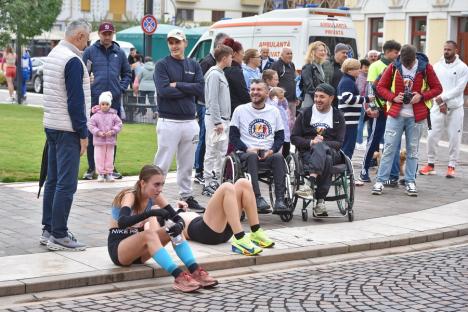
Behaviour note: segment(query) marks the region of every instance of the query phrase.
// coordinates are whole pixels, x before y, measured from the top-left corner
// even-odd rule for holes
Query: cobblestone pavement
[[[291,270],[224,279],[215,290],[204,290],[194,294],[181,294],[168,288],[160,289],[147,289],[139,291],[130,291],[55,301],[13,308],[6,311],[135,311],[293,311],[422,311],[426,312],[439,311],[468,311],[468,244],[430,251],[391,256],[326,265],[313,268],[298,268]]]
[[[407,197],[404,192],[404,187],[392,188],[386,188],[382,196],[371,195],[371,184],[356,188],[355,203],[355,220],[360,220],[395,215],[427,209],[462,200],[468,198],[468,151],[463,151],[461,155],[462,163],[457,167],[457,179],[445,179],[446,163],[437,163],[438,176],[419,176],[417,180],[419,194],[417,198]],[[0,217],[2,224],[0,231],[0,257],[5,256],[45,252],[46,248],[38,243],[39,236],[41,232],[42,198],[37,199],[35,193],[27,192],[20,189],[0,184]],[[106,188],[101,188],[102,184],[95,183],[96,189],[79,189],[75,196],[69,219],[69,227],[80,241],[84,242],[90,247],[98,247],[107,245],[107,230],[110,217],[110,205],[114,197],[120,189],[116,187]],[[301,210],[299,202],[293,220],[288,223],[282,222],[277,215],[260,215],[260,222],[265,229],[272,229],[284,227],[296,227],[313,224],[340,222],[348,222],[342,218],[323,220],[311,220],[304,222],[300,219]],[[167,182],[164,191],[165,195],[172,201],[178,198],[177,184]],[[194,183],[194,194],[201,204],[207,204],[208,198],[201,195],[201,186]],[[357,151],[353,161],[356,169],[360,167],[363,151]],[[326,204],[331,212],[337,212],[336,204],[331,202]],[[268,199],[268,191],[265,184],[261,183],[263,196]],[[420,147],[423,154],[421,159],[425,159],[425,144]],[[447,148],[441,148],[441,155],[447,155]],[[248,224],[244,222],[244,225],[248,231]],[[374,169],[371,177],[375,176]]]

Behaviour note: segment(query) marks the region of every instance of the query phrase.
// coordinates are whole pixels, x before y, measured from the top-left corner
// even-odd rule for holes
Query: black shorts
[[[118,259],[118,247],[121,241],[135,234],[144,230],[143,228],[134,228],[128,229],[114,228],[109,229],[108,242],[108,252],[110,257],[114,264],[119,265],[117,266],[122,266]],[[142,264],[140,257],[133,262],[133,264]]]
[[[218,233],[214,231],[208,226],[206,224],[201,215],[191,221],[189,225],[187,230],[189,236],[191,240],[204,244],[215,245],[227,242],[231,238],[233,234],[232,229],[228,223],[222,233]]]

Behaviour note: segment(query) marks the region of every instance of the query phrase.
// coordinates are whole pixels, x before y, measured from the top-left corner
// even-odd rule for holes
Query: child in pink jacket
[[[118,116],[116,110],[110,107],[112,100],[112,93],[108,91],[102,93],[99,98],[99,105],[93,107],[93,115],[88,123],[88,129],[93,134],[94,150],[94,156],[96,168],[98,175],[97,182],[105,182],[103,181],[114,182],[113,174],[114,164],[113,166],[114,150],[116,142],[116,134],[121,131],[122,121]]]

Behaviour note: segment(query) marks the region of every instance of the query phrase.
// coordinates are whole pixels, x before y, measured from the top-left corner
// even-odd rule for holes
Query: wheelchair
[[[241,178],[246,178],[250,181],[251,179],[250,174],[246,172],[246,169],[239,156],[236,152],[232,152],[224,158],[222,166],[221,178],[223,182],[229,182],[234,183]],[[279,214],[282,221],[287,222],[291,221],[293,217],[293,201],[294,191],[290,179],[291,175],[285,159],[285,169],[286,173],[285,178],[285,189],[284,200],[288,210]],[[270,202],[271,207],[274,208],[275,192],[273,175],[270,168],[263,168],[259,166],[258,180],[268,185]],[[241,217],[241,221],[243,221],[245,217],[244,211]]]
[[[341,159],[343,159],[345,163],[335,164],[332,168],[332,183],[330,189],[334,188],[334,196],[327,196],[324,201],[336,201],[340,215],[322,216],[316,216],[313,209],[316,204],[316,199],[308,199],[300,197],[296,193],[300,186],[305,183],[305,176],[303,168],[302,160],[298,153],[290,154],[286,159],[289,168],[290,180],[292,184],[293,193],[293,212],[300,198],[302,201],[302,207],[301,212],[303,221],[308,221],[308,213],[307,209],[310,204],[312,207],[312,216],[317,219],[326,218],[336,218],[347,217],[349,222],[354,221],[354,213],[353,209],[355,189],[353,167],[350,159],[340,150]],[[315,186],[313,186],[314,194],[315,192]]]

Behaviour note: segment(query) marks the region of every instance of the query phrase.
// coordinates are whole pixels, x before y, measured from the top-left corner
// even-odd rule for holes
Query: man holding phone
[[[284,142],[284,126],[279,112],[277,108],[271,105],[265,105],[265,101],[268,96],[268,86],[263,80],[255,79],[251,81],[250,89],[251,103],[244,104],[237,107],[234,112],[231,121],[229,138],[240,158],[244,162],[251,179],[252,186],[255,194],[258,213],[264,214],[271,212],[270,206],[261,195],[258,180],[258,173],[259,167],[271,169],[273,173],[275,194],[276,199],[274,207],[273,213],[280,213],[287,210],[284,200],[285,188],[285,178],[286,170],[284,160],[280,150]]]

